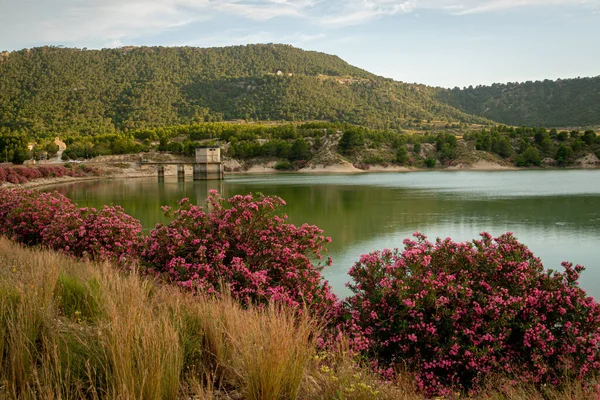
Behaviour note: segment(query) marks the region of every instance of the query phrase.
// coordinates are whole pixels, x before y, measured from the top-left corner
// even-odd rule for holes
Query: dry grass
[[[134,274],[127,275],[117,271],[110,266],[79,262],[49,252],[24,249],[0,237],[0,398],[120,398],[127,399],[212,398],[242,397],[248,399],[282,399],[297,398],[305,371],[314,356],[316,332],[314,321],[307,317],[297,317],[289,310],[274,306],[263,309],[243,309],[229,297],[217,300],[194,297],[175,288],[157,285]]]
[[[158,285],[134,274],[126,275],[105,264],[101,265],[80,262],[46,251],[24,249],[0,237],[0,399],[76,399],[80,398],[153,399],[301,399],[420,399],[409,374],[401,374],[403,379],[393,382],[383,382],[366,367],[359,366],[344,347],[325,353],[316,352],[315,339],[319,334],[319,324],[307,316],[299,317],[289,310],[274,305],[263,309],[242,309],[232,298],[213,299],[194,297],[173,287]],[[542,399],[591,399],[576,381],[560,392],[550,389],[541,391],[529,386],[511,384],[508,379],[497,378],[478,398],[493,400]]]
[[[336,349],[329,352],[322,352],[314,356],[313,361],[304,378],[302,398],[311,399],[337,399],[360,400],[376,399],[391,400],[395,399],[402,400],[422,399],[423,397],[418,394],[414,383],[408,374],[399,374],[400,378],[394,382],[384,382],[369,368],[359,365],[349,354],[349,349],[341,345]]]

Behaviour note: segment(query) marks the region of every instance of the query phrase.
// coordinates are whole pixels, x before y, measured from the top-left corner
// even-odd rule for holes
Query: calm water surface
[[[154,178],[85,182],[63,185],[55,188],[82,206],[100,207],[105,204],[120,204],[130,214],[142,221],[146,230],[158,222],[167,222],[160,209],[160,205],[175,205],[180,198],[187,197],[193,202],[202,205],[210,189],[217,189],[225,196],[255,192],[280,196],[287,202],[285,209],[292,223],[318,224],[333,241],[328,250],[335,264],[323,271],[338,295],[350,294],[345,284],[348,280],[347,271],[361,254],[383,248],[402,247],[402,240],[416,231],[424,233],[432,239],[450,237],[456,240],[469,240],[477,237],[480,232],[487,231],[495,235],[511,231],[539,257],[547,268],[559,269],[562,260],[586,265],[580,284],[593,296],[600,299],[600,171],[563,171],[434,172],[393,173],[345,175],[313,175],[291,174],[263,175],[230,175],[222,182],[193,182],[189,176],[187,182],[178,182],[173,178],[160,183]]]

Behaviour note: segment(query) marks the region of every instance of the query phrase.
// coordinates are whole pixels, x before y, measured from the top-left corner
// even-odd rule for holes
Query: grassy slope
[[[315,347],[319,323],[308,318],[295,319],[289,311],[275,307],[264,310],[242,309],[228,298],[212,300],[195,297],[169,286],[159,285],[135,275],[117,272],[111,266],[80,262],[46,251],[24,249],[0,237],[0,398],[34,399],[87,398],[166,399],[172,398],[219,399],[237,398],[254,399],[419,399],[409,379],[392,383],[381,383],[366,369],[357,366],[343,348],[320,354]],[[542,393],[530,387],[506,386],[506,377],[490,380],[490,388],[478,397],[484,399],[585,399],[581,386],[575,382],[562,392],[547,390]]]

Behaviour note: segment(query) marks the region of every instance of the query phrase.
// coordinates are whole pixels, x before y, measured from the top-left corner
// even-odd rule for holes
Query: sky
[[[256,43],[286,43],[300,48],[337,55],[351,64],[382,76],[406,82],[448,87],[600,75],[600,0],[0,0],[0,49],[9,51],[46,45],[94,49],[127,46],[187,46],[210,47]]]

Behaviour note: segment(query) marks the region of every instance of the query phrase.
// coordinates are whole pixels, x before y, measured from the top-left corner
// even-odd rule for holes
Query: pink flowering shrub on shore
[[[95,167],[85,165],[81,165],[75,168],[70,168],[60,165],[44,165],[46,166],[32,167],[26,167],[22,166],[14,167],[0,167],[0,184],[6,182],[14,184],[19,184],[26,183],[30,181],[43,178],[47,178],[68,176],[72,177],[97,176],[102,174],[102,170]]]
[[[142,239],[140,222],[127,214],[118,206],[111,207],[105,206],[102,210],[79,208],[64,196],[56,192],[48,193],[22,189],[0,189],[0,233],[26,245],[40,245],[58,250],[77,257],[84,257],[96,260],[114,260],[118,261],[135,260],[139,257],[139,252]]]
[[[582,267],[563,262],[564,273],[545,271],[539,259],[509,233],[494,239],[484,232],[481,239],[457,244],[449,239],[429,243],[423,235],[415,234],[417,241],[406,239],[404,251],[386,250],[363,255],[350,271],[354,283],[349,285],[354,294],[342,305],[343,329],[351,336],[353,348],[372,359],[380,371],[392,375],[395,367],[404,366],[415,372],[418,384],[428,395],[447,394],[456,389],[469,390],[477,387],[483,377],[491,373],[503,371],[515,374],[528,382],[558,384],[565,378],[586,379],[600,370],[600,307],[577,284]]]
[[[44,229],[55,224],[62,225],[60,221],[56,221],[56,215],[74,212],[76,208],[69,199],[56,192],[50,193],[44,193],[32,190],[14,189],[0,189],[0,233],[9,237],[18,242],[28,245],[35,245],[44,244]]]
[[[104,206],[101,211],[94,208],[81,208],[63,211],[57,215],[57,220],[61,222],[49,225],[43,230],[44,244],[49,247],[72,255],[79,258],[86,258],[103,261],[108,260],[117,261],[122,264],[137,260],[142,242],[141,232],[142,228],[140,221],[126,214],[121,206]]]
[[[299,227],[286,223],[286,216],[280,217],[275,214],[278,208],[286,203],[278,197],[238,195],[226,200],[219,196],[216,191],[211,191],[208,201],[208,210],[190,203],[188,199],[183,199],[172,213],[174,220],[168,225],[157,225],[151,232],[142,255],[142,262],[149,270],[180,286],[207,293],[217,293],[223,283],[230,287],[232,295],[243,303],[263,304],[270,301],[280,301],[296,307],[307,306],[315,311],[326,311],[337,301],[327,282],[323,281],[320,272],[322,266],[313,263],[312,259],[321,259],[324,245],[331,240],[322,236],[322,231],[315,226],[303,225]],[[172,211],[165,207],[166,213]]]

